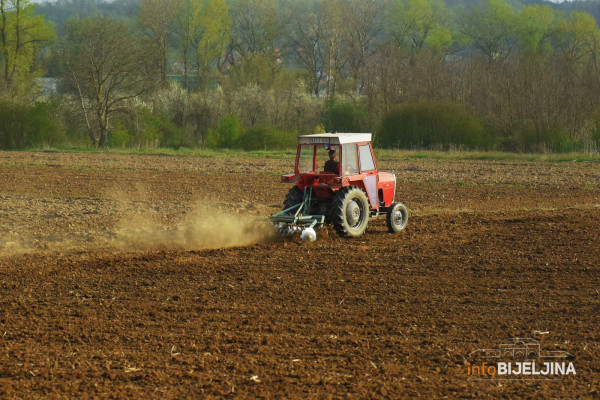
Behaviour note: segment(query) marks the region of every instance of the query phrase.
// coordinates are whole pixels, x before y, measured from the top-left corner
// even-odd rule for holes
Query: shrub
[[[241,123],[237,117],[233,114],[229,114],[224,117],[219,121],[218,126],[216,131],[218,139],[218,146],[220,147],[229,148],[234,147],[236,143],[239,139],[241,135],[242,129]]]
[[[509,135],[501,139],[502,150],[507,151],[543,153],[549,153],[553,152],[562,153],[577,151],[582,151],[583,145],[581,140],[572,138],[569,134],[559,127],[555,125],[532,127],[523,123],[518,123],[511,127]]]
[[[183,146],[189,146],[189,143],[186,142],[184,129],[176,125],[170,116],[165,114],[154,114],[148,113],[146,127],[147,125],[147,133],[146,131],[147,140],[151,140],[153,138],[157,138],[160,147],[171,147],[177,149]]]
[[[113,129],[109,135],[109,146],[117,148],[125,148],[129,146],[131,139],[129,134],[127,130],[120,121],[117,121]]]
[[[65,134],[58,120],[55,116],[56,112],[57,104],[53,102],[41,102],[31,106],[21,104],[17,104],[4,101],[0,103],[0,148],[5,149],[20,149],[28,147],[40,147],[46,145],[52,145],[61,144],[65,139]]]
[[[367,113],[363,106],[356,106],[350,103],[331,101],[328,104],[322,114],[322,122],[328,132],[362,132],[366,126]]]
[[[270,127],[254,127],[249,129],[242,135],[238,141],[238,147],[239,147],[245,150],[276,150],[287,149],[295,147],[297,142],[297,135],[293,133],[281,131]]]
[[[432,148],[440,146],[447,149],[453,146],[463,146],[471,149],[487,146],[488,142],[483,123],[469,113],[459,104],[447,102],[435,102],[423,101],[416,103],[407,103],[388,113],[383,119],[376,138],[378,145],[386,147],[413,148]]]
[[[596,148],[600,150],[600,108],[594,113],[592,121],[593,123],[592,129],[590,134],[590,138],[594,143]]]

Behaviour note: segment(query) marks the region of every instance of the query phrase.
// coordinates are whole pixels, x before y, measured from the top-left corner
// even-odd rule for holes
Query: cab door
[[[359,154],[360,170],[361,175],[365,176],[364,181],[365,188],[372,208],[377,209],[379,208],[378,195],[377,197],[378,178],[377,169],[373,155],[372,148],[370,143],[358,145]]]

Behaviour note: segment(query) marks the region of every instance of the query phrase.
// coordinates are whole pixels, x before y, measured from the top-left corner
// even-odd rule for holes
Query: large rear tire
[[[404,204],[400,203],[392,203],[389,208],[386,217],[386,221],[389,232],[396,233],[401,231],[405,228],[408,221],[408,210]]]
[[[295,205],[300,204],[303,200],[304,194],[302,190],[297,186],[295,186],[290,189],[285,198],[283,205],[284,205],[283,210],[287,209]]]
[[[338,234],[345,237],[359,237],[364,233],[367,227],[370,213],[369,203],[366,194],[359,188],[354,187],[349,189],[339,191],[331,202],[330,215],[335,229]]]

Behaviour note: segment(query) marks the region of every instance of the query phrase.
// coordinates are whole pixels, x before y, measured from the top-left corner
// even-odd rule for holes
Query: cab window
[[[299,173],[304,173],[311,172],[315,170],[314,161],[314,150],[315,150],[313,145],[302,145],[300,151],[298,162],[298,169]]]
[[[372,155],[371,150],[369,145],[367,144],[368,145],[363,145],[359,146],[360,160],[361,170],[362,172],[367,171],[371,171],[375,169],[374,161]]]
[[[347,174],[358,173],[357,144],[343,144],[342,147],[342,165],[341,174]]]

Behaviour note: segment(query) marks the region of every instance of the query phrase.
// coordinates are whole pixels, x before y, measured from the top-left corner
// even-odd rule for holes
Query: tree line
[[[435,0],[135,0],[108,3],[100,0],[62,0],[37,6],[29,0],[0,0],[0,148],[19,148],[49,145],[135,147],[236,147],[248,149],[283,148],[294,146],[296,134],[329,131],[372,131],[381,147],[447,149],[455,148],[537,152],[597,151],[600,143],[600,31],[594,16],[575,8],[589,9],[589,2],[570,3],[568,12],[553,4],[526,4],[496,0],[467,0],[451,3]]]

